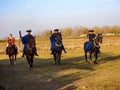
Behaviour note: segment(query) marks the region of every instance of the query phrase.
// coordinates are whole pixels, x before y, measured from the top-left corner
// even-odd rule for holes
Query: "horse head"
[[[33,50],[35,47],[35,39],[33,38],[32,37],[29,41],[27,48],[31,50]]]
[[[54,51],[56,52],[60,52],[61,50],[62,45],[61,40],[57,39],[56,38],[55,45]]]
[[[103,43],[103,35],[102,34],[98,34],[96,40],[97,38],[98,43]]]

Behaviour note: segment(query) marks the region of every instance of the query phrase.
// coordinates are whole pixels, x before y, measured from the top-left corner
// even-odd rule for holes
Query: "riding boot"
[[[15,51],[17,55],[18,53],[18,49],[16,47]]]
[[[52,55],[53,54],[53,50],[51,50],[50,54]]]
[[[63,45],[62,43],[62,50],[64,50],[64,53],[67,53]]]
[[[67,53],[65,49],[64,48],[64,53]]]
[[[99,54],[101,54],[100,48],[98,51]]]
[[[8,55],[8,47],[6,47],[6,55]]]
[[[16,54],[18,54],[18,50],[17,49]]]
[[[21,57],[24,57],[25,53],[24,51]]]
[[[37,51],[35,51],[35,55],[38,56],[39,56],[37,53]]]

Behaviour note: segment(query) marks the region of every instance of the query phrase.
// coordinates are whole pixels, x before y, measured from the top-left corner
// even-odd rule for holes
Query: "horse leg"
[[[30,59],[29,55],[26,55],[26,58],[29,66],[27,67],[30,67]]]
[[[12,63],[14,66],[14,55],[12,55]]]
[[[92,64],[93,63],[92,60],[92,53],[90,51],[90,63]]]
[[[61,57],[61,52],[58,56],[58,64],[61,65],[61,61],[60,63]]]
[[[15,55],[15,60],[14,58],[15,62],[14,62],[16,66],[16,53]]]
[[[94,53],[95,61],[94,59],[94,64],[99,64],[97,63],[98,53],[96,52]]]
[[[56,54],[52,55],[54,56],[54,63],[56,66]]]
[[[9,56],[10,61],[11,65],[14,65],[13,58],[13,56]]]
[[[57,52],[56,56],[56,60],[59,65],[59,54]]]
[[[87,52],[85,52],[85,58],[87,64]]]
[[[32,55],[30,59],[30,68],[33,68],[33,60],[34,56]]]
[[[10,64],[12,65],[11,56],[9,55]]]

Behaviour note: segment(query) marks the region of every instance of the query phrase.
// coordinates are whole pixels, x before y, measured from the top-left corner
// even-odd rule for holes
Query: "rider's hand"
[[[95,40],[95,38],[91,39],[94,40]]]
[[[21,31],[19,31],[19,35],[21,35]]]

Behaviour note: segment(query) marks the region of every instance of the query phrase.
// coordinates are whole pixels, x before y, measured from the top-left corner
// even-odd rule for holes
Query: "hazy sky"
[[[46,29],[51,29],[68,27],[85,26],[89,27],[96,26],[96,25],[99,26],[109,25],[111,26],[116,25],[120,25],[120,0],[0,0],[0,38],[3,37],[5,37],[9,35],[9,33],[13,33],[16,36],[18,36],[18,31],[22,29],[23,35],[27,29],[32,29],[34,34],[34,32],[42,31]]]

